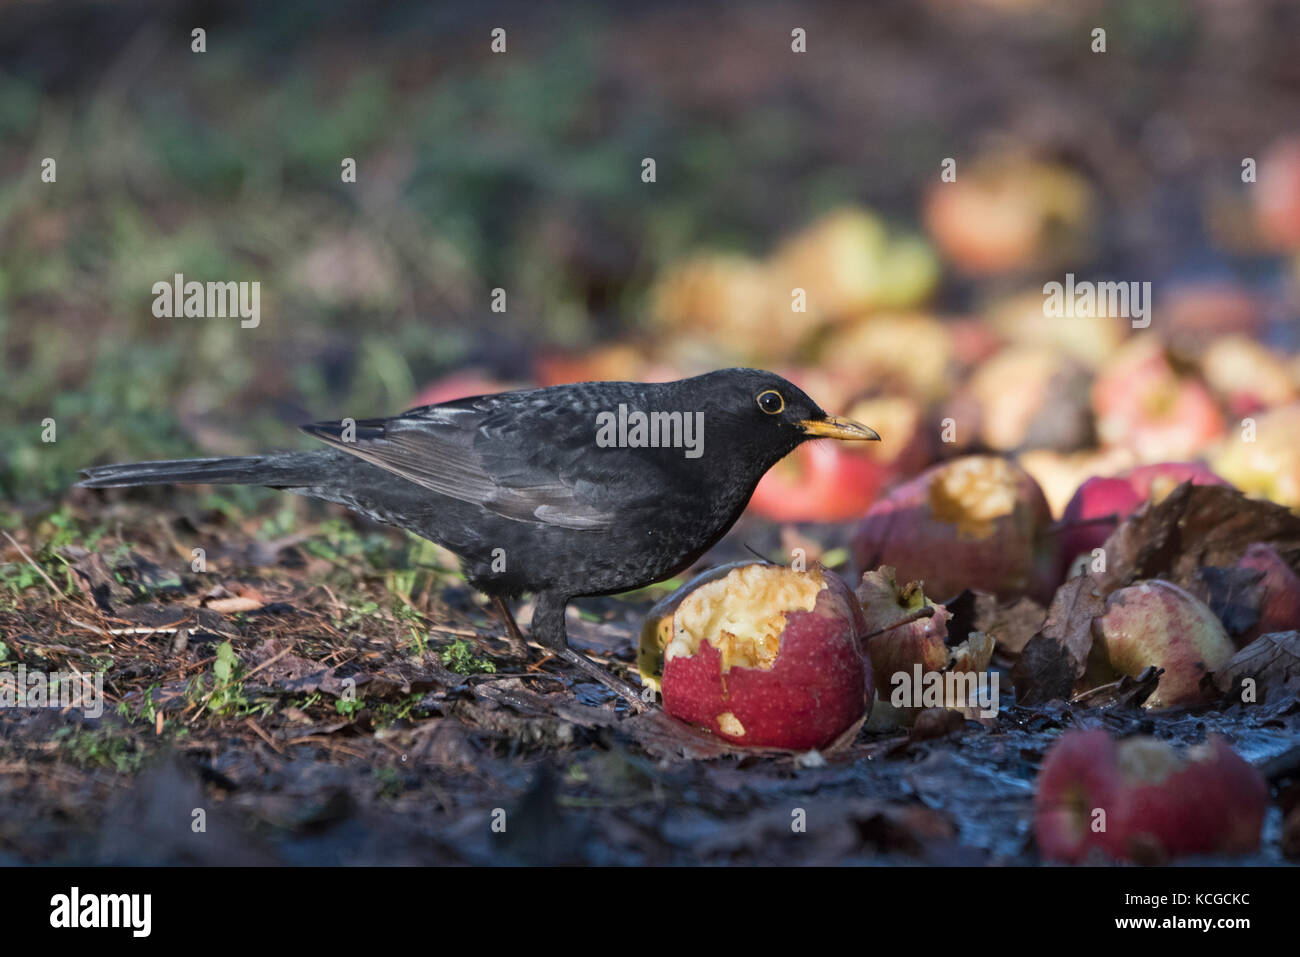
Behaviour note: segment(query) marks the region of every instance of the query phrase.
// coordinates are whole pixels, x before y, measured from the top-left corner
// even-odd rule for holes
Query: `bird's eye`
[[[783,411],[785,405],[784,400],[780,393],[774,390],[768,390],[761,393],[757,396],[757,402],[761,410],[767,414],[772,415],[778,414]]]

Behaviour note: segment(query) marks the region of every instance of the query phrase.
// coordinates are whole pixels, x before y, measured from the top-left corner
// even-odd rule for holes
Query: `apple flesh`
[[[1102,643],[1109,665],[1120,674],[1135,677],[1151,665],[1164,669],[1155,692],[1143,703],[1146,708],[1169,708],[1199,704],[1218,694],[1215,688],[1201,683],[1206,674],[1221,672],[1232,658],[1235,649],[1220,621],[1206,605],[1179,586],[1160,580],[1150,580],[1114,591],[1107,599],[1106,613],[1093,622],[1094,633]]]
[[[1212,455],[1210,461],[1215,470],[1248,495],[1265,497],[1274,502],[1293,509],[1300,508],[1300,445],[1295,438],[1300,432],[1300,403],[1293,403],[1271,409],[1247,420],[1250,429],[1227,437]]]
[[[667,618],[662,616],[642,634],[652,642],[663,641],[661,690],[664,710],[672,716],[740,745],[800,750],[824,747],[866,716],[874,691],[870,662],[864,645],[865,627],[862,611],[846,583],[818,565],[804,572],[771,563],[739,564],[685,593]]]
[[[1002,457],[967,456],[934,467],[891,491],[885,498],[873,505],[855,533],[852,552],[860,570],[884,564],[894,566],[901,581],[922,581],[929,595],[949,597],[969,588],[992,592],[1005,599],[1027,594],[1047,600],[1055,583],[1055,544],[1046,532],[1051,516],[1042,491],[1027,472]]]
[[[1108,858],[1146,860],[1190,854],[1244,854],[1257,850],[1268,801],[1267,781],[1217,735],[1181,754],[1165,742],[1144,735],[1115,742],[1106,731],[1068,731],[1048,752],[1039,774],[1035,796],[1035,836],[1044,858],[1078,863],[1095,851]]]

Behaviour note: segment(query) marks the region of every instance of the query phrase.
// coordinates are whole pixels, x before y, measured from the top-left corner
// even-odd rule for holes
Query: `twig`
[[[57,586],[41,566],[33,560],[27,552],[12,536],[9,532],[5,530],[4,535],[15,548],[26,562],[36,569],[51,591],[56,608],[62,596]]]

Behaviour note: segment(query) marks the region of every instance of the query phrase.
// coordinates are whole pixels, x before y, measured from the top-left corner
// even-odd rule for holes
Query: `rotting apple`
[[[1120,798],[1123,791],[1115,741],[1107,732],[1099,730],[1070,730],[1048,748],[1037,778],[1034,802],[1034,832],[1040,853],[1047,859],[1074,862],[1083,861],[1094,847],[1112,857],[1122,856],[1122,848],[1114,819],[1120,812]]]
[[[1262,592],[1257,625],[1237,637],[1238,646],[1243,647],[1262,635],[1300,629],[1300,578],[1280,556],[1273,547],[1265,543],[1252,543],[1238,561],[1236,566],[1260,572],[1262,576],[1258,585]]]
[[[1060,353],[1041,346],[1014,346],[1003,350],[979,367],[971,378],[969,388],[978,405],[980,435],[987,447],[997,451],[1008,452],[1024,448],[1078,449],[1091,443],[1092,426],[1088,395],[1090,379],[1083,367]]]
[[[726,254],[700,254],[670,266],[656,280],[650,294],[650,319],[657,329],[667,332],[666,339],[709,343],[715,356],[720,350],[730,357],[765,362],[790,353],[820,322],[808,313],[791,313],[787,307],[786,314],[778,320],[777,304],[782,298],[765,263],[746,256]]]
[[[1122,345],[1131,322],[1121,316],[1080,314],[1059,317],[1048,314],[1044,307],[1044,292],[1039,288],[1013,294],[990,305],[988,315],[992,327],[1001,338],[1010,344],[1043,347],[1071,358],[1094,370],[1103,367]]]
[[[1208,389],[1198,378],[1178,372],[1156,340],[1141,339],[1129,342],[1098,375],[1092,384],[1092,401],[1098,436],[1103,445],[1128,447],[1133,450],[1141,463],[1194,458],[1202,454],[1225,433],[1225,421]]]
[[[642,629],[642,675],[653,669],[661,647],[663,667],[660,685],[665,713],[740,745],[802,750],[825,746],[866,716],[874,691],[861,608],[845,581],[817,564],[804,572],[776,564],[742,563],[685,587]]]
[[[1095,476],[1111,477],[1132,466],[1135,460],[1133,455],[1125,449],[1091,450],[1067,453],[1062,453],[1046,449],[1035,449],[1018,454],[1015,461],[1039,483],[1055,517],[1062,515],[1074,494],[1086,480]]]
[[[909,582],[899,587],[894,567],[884,566],[864,573],[855,594],[862,607],[866,626],[867,644],[875,675],[876,688],[886,693],[893,675],[900,672],[911,674],[914,665],[920,664],[923,671],[940,671],[948,664],[949,654],[945,641],[950,614],[945,606],[935,604],[926,597],[919,582]],[[931,610],[929,617],[916,617],[926,608]]]
[[[1055,585],[1056,563],[1055,540],[1047,533],[1051,515],[1041,490],[1027,472],[1008,460],[997,456],[966,456],[933,467],[897,487],[872,506],[854,534],[853,555],[860,571],[888,563],[896,568],[899,580],[921,580],[929,594],[946,598],[968,588],[988,591],[1006,599],[1026,594],[1046,601]]]
[[[1257,849],[1268,802],[1268,784],[1261,773],[1233,751],[1221,737],[1212,734],[1203,744],[1190,748],[1183,756],[1176,753],[1164,742],[1144,737],[1124,739],[1118,746],[1118,762],[1128,791],[1122,823],[1126,849],[1132,851],[1135,841],[1151,838],[1170,856],[1199,853],[1245,854]]]
[[[928,243],[916,235],[893,235],[879,216],[867,209],[849,206],[832,210],[785,240],[767,261],[776,283],[788,298],[791,289],[800,288],[806,292],[808,315],[830,322],[843,321],[882,309],[913,307],[927,298],[938,282],[940,271],[938,260]]]
[[[1145,861],[1198,853],[1243,854],[1257,849],[1268,802],[1268,786],[1263,776],[1216,735],[1181,753],[1165,742],[1144,735],[1116,741],[1104,730],[1071,730],[1048,750],[1038,777],[1035,796],[1035,836],[1041,854],[1048,859],[1072,862],[1084,861],[1095,849],[1107,858]]]
[[[893,567],[886,566],[864,573],[855,592],[865,616],[869,657],[874,673],[877,696],[868,727],[874,730],[890,730],[910,726],[927,706],[960,711],[964,717],[980,717],[978,704],[969,697],[978,684],[945,680],[943,684],[926,685],[936,676],[950,672],[970,672],[976,674],[987,670],[995,643],[991,637],[974,631],[959,646],[949,648],[947,626],[952,614],[946,608],[927,599],[917,581],[898,586]],[[923,701],[928,688],[943,688],[942,699],[934,702]],[[918,693],[923,704],[916,704]]]
[[[1079,174],[1064,166],[1015,155],[983,157],[956,181],[934,185],[925,199],[924,216],[927,227],[944,254],[964,273],[978,275],[1005,273],[1050,263],[1086,249],[1089,229],[1091,188]]]
[[[1094,476],[1080,485],[1064,510],[1061,525],[1061,560],[1068,568],[1077,556],[1091,553],[1095,549],[1101,547],[1122,521],[1146,501],[1160,502],[1181,483],[1226,486],[1230,484],[1202,464],[1195,462],[1166,462],[1129,469],[1113,477]]]
[[[1107,599],[1106,613],[1093,621],[1094,634],[1102,643],[1109,665],[1119,674],[1135,677],[1152,665],[1163,669],[1157,688],[1143,703],[1146,708],[1169,708],[1200,704],[1219,694],[1209,682],[1202,683],[1207,674],[1220,672],[1231,660],[1235,649],[1222,624],[1208,606],[1179,586],[1156,578],[1113,591]]]
[[[1296,443],[1296,435],[1300,433],[1300,403],[1291,403],[1242,420],[1241,430],[1227,437],[1209,458],[1214,470],[1249,495],[1262,496],[1293,509],[1300,508],[1300,443]]]
[[[890,313],[873,315],[844,323],[829,332],[819,347],[820,364],[832,374],[860,383],[870,383],[873,389],[888,393],[910,395],[925,401],[939,399],[950,391],[952,383],[953,343],[948,325],[931,315],[920,313]]]
[[[1201,369],[1207,383],[1234,416],[1242,416],[1293,401],[1297,395],[1290,368],[1282,357],[1259,342],[1244,336],[1225,336],[1216,339],[1207,346],[1200,362]]]

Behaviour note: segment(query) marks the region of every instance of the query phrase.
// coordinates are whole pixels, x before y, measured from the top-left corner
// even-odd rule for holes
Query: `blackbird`
[[[660,581],[687,568],[720,539],[737,520],[764,472],[803,442],[818,437],[878,441],[879,435],[863,425],[829,416],[795,385],[772,373],[748,369],[727,369],[667,383],[589,382],[474,397],[413,409],[396,417],[316,423],[302,428],[331,447],[248,456],[131,463],[88,468],[79,486],[97,488],[167,484],[247,484],[277,488],[339,504],[438,543],[459,556],[468,582],[493,600],[516,647],[523,643],[506,601],[527,592],[536,595],[531,634],[542,646],[601,681],[639,708],[638,692],[566,645],[565,607],[572,598],[622,592]]]

